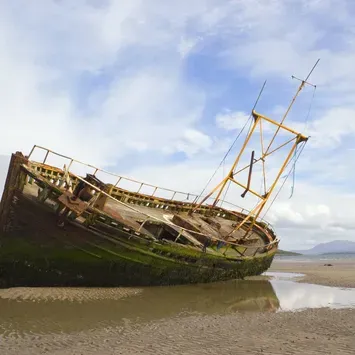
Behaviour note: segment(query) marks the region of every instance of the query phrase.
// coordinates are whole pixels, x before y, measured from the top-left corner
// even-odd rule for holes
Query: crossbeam
[[[280,122],[278,122],[266,116],[255,111],[255,104],[252,110],[252,115],[254,121],[236,158],[232,165],[230,170],[224,179],[216,186],[212,190],[202,201],[195,206],[191,213],[195,211],[210,197],[217,192],[217,195],[211,207],[215,207],[218,202],[223,191],[228,181],[232,182],[237,185],[246,189],[242,195],[243,198],[248,191],[260,199],[256,206],[235,229],[240,229],[248,220],[252,219],[252,222],[248,229],[247,233],[250,231],[265,205],[279,180],[296,150],[297,145],[308,140],[308,137],[285,125],[284,122],[290,111],[296,99],[303,88],[307,84],[312,85],[307,81],[320,60],[318,59],[307,76],[305,80],[302,80],[298,88]],[[269,189],[266,188],[265,158],[286,146],[292,142],[292,145],[277,174]],[[235,172],[242,156],[250,142],[250,140],[258,126],[260,130],[261,156],[254,160],[254,150],[252,154],[252,161],[247,165]],[[252,171],[252,165],[261,160],[263,165],[262,169],[265,193],[263,195],[259,194],[250,188],[251,175]],[[263,127],[262,122],[266,122],[277,127],[266,149],[264,144]],[[291,139],[275,148],[271,149],[275,139],[281,130],[293,135]],[[249,168],[248,182],[245,184],[237,180],[236,175]]]

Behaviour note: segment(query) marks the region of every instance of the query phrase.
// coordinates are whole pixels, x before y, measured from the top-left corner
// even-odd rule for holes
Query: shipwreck
[[[138,181],[111,173],[40,146],[35,145],[27,156],[18,151],[12,155],[0,207],[0,287],[21,286],[102,286],[171,285],[191,283],[199,283],[242,278],[263,273],[269,268],[278,249],[279,239],[270,224],[261,218],[261,213],[273,194],[277,184],[295,155],[300,152],[309,138],[286,126],[284,122],[298,94],[307,82],[303,80],[280,122],[258,113],[253,109],[250,118],[250,128],[228,173],[206,196],[176,191]],[[243,189],[241,199],[250,193],[258,200],[253,209],[247,210],[226,202],[222,197],[230,183]],[[265,165],[272,154],[283,149],[287,151],[272,181],[267,181],[265,174]],[[252,188],[253,171],[258,163],[261,167],[263,191],[259,192]],[[267,145],[264,141],[263,128],[267,125],[275,128]],[[249,146],[256,141],[252,139],[257,133],[260,137],[260,156]],[[49,156],[66,160],[65,166],[48,164]],[[86,174],[73,173],[73,164],[80,165],[86,169]],[[121,187],[124,180],[136,185],[135,190]],[[285,142],[280,143],[278,137],[286,132],[290,138]],[[43,151],[43,157],[40,161],[33,158],[34,154]],[[115,183],[107,183],[102,176],[108,176],[115,179]],[[246,165],[242,155],[249,157]]]

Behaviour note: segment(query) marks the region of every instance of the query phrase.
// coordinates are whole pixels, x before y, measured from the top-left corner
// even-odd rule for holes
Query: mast
[[[254,209],[228,234],[230,235],[236,230],[240,229],[247,221],[252,220],[247,229],[245,236],[247,235],[256,221],[264,207],[268,201],[287,165],[295,152],[298,145],[303,142],[307,142],[309,138],[283,124],[286,119],[300,92],[306,84],[314,86],[307,81],[320,60],[319,58],[307,76],[306,79],[302,80],[292,76],[293,79],[301,80],[301,82],[280,122],[274,120],[255,111],[255,105],[252,111],[252,116],[254,121],[241,148],[228,173],[211,191],[195,207],[191,212],[195,211],[208,199],[217,191],[217,194],[211,207],[215,207],[219,201],[220,197],[228,182],[233,183],[245,189],[241,196],[243,199],[248,192],[260,199]],[[287,145],[291,145],[287,155],[278,171],[274,180],[267,190],[266,186],[265,159],[266,158]],[[238,165],[243,154],[248,146],[248,145],[258,126],[260,130],[261,156],[255,160],[254,155],[254,151],[252,151],[250,163],[236,171]],[[250,188],[250,184],[253,165],[260,161],[262,162],[262,170],[265,193],[262,195]],[[263,123],[267,122],[277,127],[266,149],[264,149]],[[280,131],[288,132],[292,135],[291,139],[271,150],[272,145]],[[249,168],[248,179],[246,184],[238,178],[238,174]]]

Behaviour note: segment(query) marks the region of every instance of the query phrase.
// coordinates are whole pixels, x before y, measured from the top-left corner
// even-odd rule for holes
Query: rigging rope
[[[195,199],[194,203],[198,203],[197,202],[201,197],[212,180],[216,174],[219,169],[225,161],[228,155],[233,148],[235,144],[244,130],[248,123],[252,118],[252,113],[254,109],[255,109],[258,102],[264,89],[266,84],[266,80],[265,80],[257,98],[255,102],[252,110],[250,114],[248,119],[235,139],[218,166],[205,186],[199,196]],[[250,132],[251,124],[250,126],[249,130]]]
[[[222,201],[221,199],[221,204],[220,206],[221,208],[225,200],[225,198],[227,194],[231,184],[231,181],[229,180],[228,186],[225,192]],[[247,136],[249,135],[252,125],[252,121],[251,119],[247,134],[245,135]],[[247,122],[248,124],[248,122],[251,117],[251,115],[250,115],[248,120]],[[224,174],[223,175],[224,177]]]
[[[220,207],[222,207],[225,200],[225,198],[229,190],[231,183],[231,182],[229,179],[228,185],[225,192],[222,201],[221,199],[221,203]]]
[[[205,186],[202,191],[196,199],[196,202],[200,199],[203,194],[212,180],[216,174],[217,172],[225,161],[228,155],[233,148],[235,144],[246,127],[251,118],[251,114],[248,119],[235,139],[225,155],[224,156],[220,163],[210,178]]]
[[[292,174],[292,180],[291,193],[289,198],[292,198],[294,192],[295,182],[296,164],[307,142],[306,140],[299,151],[297,144],[293,158],[287,165],[286,167],[293,161],[292,167],[288,173],[284,178],[283,182],[268,208],[263,215],[262,220],[268,212],[278,196],[288,178]],[[219,165],[211,177],[199,196],[196,198],[196,202],[198,201],[217,172],[218,170],[225,161],[228,155],[232,149],[248,123],[252,116],[252,113],[255,108],[258,101],[265,86],[266,80],[263,86],[255,103],[252,111],[247,121],[238,135],[227,152]],[[305,122],[305,131],[307,128],[310,114],[315,95],[316,90],[316,86],[314,86],[313,94],[310,103],[306,117]],[[221,201],[221,208],[223,204],[228,191],[229,190],[231,181],[230,180],[228,186]],[[251,122],[248,133],[249,134],[251,128],[252,122]],[[315,66],[314,66],[311,72],[312,72]],[[315,63],[317,64],[319,60]],[[308,78],[310,74],[306,77]]]
[[[294,160],[293,166],[292,169],[292,180],[291,193],[289,199],[291,199],[293,195],[294,191],[295,183],[296,162],[295,158],[297,154],[297,152],[298,146],[297,146],[295,151],[293,160]],[[305,120],[305,126],[304,130],[306,131],[307,129],[309,118],[311,110],[315,95],[316,90],[316,86],[314,86],[314,88],[312,98],[310,102],[307,114]]]
[[[294,162],[292,167],[291,169],[292,173],[293,177],[292,175],[292,180],[291,193],[289,199],[291,199],[293,195],[295,183],[295,179],[296,163],[296,159],[298,147],[298,145],[297,145],[295,150],[293,158]]]
[[[308,123],[311,110],[315,95],[317,86],[314,86],[314,88],[312,98],[310,102],[310,103],[306,117],[305,122],[305,131],[306,131],[308,127]]]
[[[275,196],[271,202],[271,203],[263,215],[262,219],[264,219],[266,214],[267,214],[273,204],[281,191],[284,185],[291,173],[293,169],[294,168],[291,168],[287,175],[284,178],[284,180],[278,191]],[[300,149],[298,154],[295,159],[295,163],[296,163],[302,153],[303,150],[307,142],[308,141],[305,141]]]

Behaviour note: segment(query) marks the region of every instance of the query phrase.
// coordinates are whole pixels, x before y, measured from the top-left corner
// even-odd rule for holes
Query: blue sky
[[[17,150],[28,152],[33,144],[39,144],[125,175],[177,189],[200,192],[247,118],[262,84],[267,79],[267,85],[256,110],[276,119],[280,118],[298,85],[290,76],[304,77],[317,59],[322,58],[311,79],[317,88],[306,132],[312,136],[297,166],[295,193],[291,200],[289,183],[267,216],[278,232],[284,248],[311,246],[321,241],[336,239],[355,240],[353,204],[355,111],[353,99],[355,92],[355,46],[354,3],[344,0],[204,0],[168,2],[162,0],[98,1],[39,0],[35,3],[26,1],[15,0],[0,3],[0,115],[1,119],[0,154],[6,156]],[[303,130],[313,88],[307,87],[302,93],[287,122],[296,129]],[[231,200],[239,204],[250,203],[239,199],[239,193],[231,191]],[[276,159],[270,169],[275,169],[280,161]],[[223,176],[223,168],[217,174],[216,181]],[[228,170],[229,159],[224,168]]]

